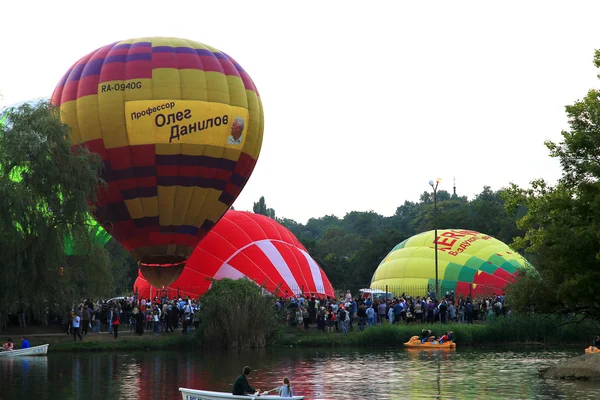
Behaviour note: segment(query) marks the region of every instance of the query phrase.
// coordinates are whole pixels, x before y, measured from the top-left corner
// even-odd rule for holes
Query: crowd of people
[[[370,292],[365,296],[353,296],[349,290],[345,295],[338,298],[320,298],[315,296],[305,297],[301,294],[281,297],[276,302],[277,311],[281,313],[284,322],[301,330],[309,330],[311,324],[316,324],[317,329],[323,332],[331,332],[335,331],[345,333],[353,329],[356,324],[362,332],[366,327],[387,322],[391,324],[406,323],[439,323],[443,324],[452,323],[463,323],[472,324],[474,320],[484,320],[493,316],[510,315],[510,311],[504,305],[503,295],[494,295],[474,301],[470,297],[456,296],[453,291],[447,293],[440,300],[432,293],[422,296],[413,297],[403,294],[398,297],[374,298]]]
[[[193,326],[198,326],[200,316],[198,312],[200,306],[198,301],[186,298],[170,299],[163,297],[152,300],[140,299],[133,297],[123,297],[106,301],[85,301],[74,308],[64,320],[67,334],[72,334],[75,340],[80,337],[80,341],[89,331],[100,334],[102,327],[117,339],[119,331],[122,325],[126,326],[132,334],[142,335],[147,330],[151,331],[156,335],[173,332],[181,327],[182,334],[187,334]]]
[[[87,334],[94,333],[107,332],[117,339],[120,331],[127,329],[132,333],[141,335],[146,331],[151,331],[156,335],[181,329],[183,334],[187,334],[193,326],[198,326],[201,317],[198,312],[200,305],[199,301],[186,298],[169,299],[165,297],[158,297],[153,300],[138,299],[134,296],[116,298],[104,301],[100,300],[86,300],[73,306],[67,313],[63,314],[46,309],[45,326],[61,326],[68,335],[73,335],[74,340],[82,340]],[[18,318],[19,326],[24,327],[28,326],[30,322],[25,311]]]

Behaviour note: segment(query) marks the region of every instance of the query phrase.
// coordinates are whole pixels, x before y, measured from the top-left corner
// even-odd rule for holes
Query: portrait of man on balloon
[[[242,140],[242,133],[244,129],[244,120],[242,117],[236,116],[234,119],[231,129],[231,134],[228,138],[228,144],[240,144]]]

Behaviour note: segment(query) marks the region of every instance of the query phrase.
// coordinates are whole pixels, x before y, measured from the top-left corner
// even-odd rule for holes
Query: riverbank
[[[594,354],[587,354],[569,359],[561,360],[557,365],[544,370],[540,371],[541,375],[546,378],[559,379],[586,380],[600,380],[600,353],[596,353]]]
[[[305,331],[290,327],[282,327],[276,336],[269,341],[268,346],[273,347],[401,347],[413,336],[419,335],[422,329],[431,329],[433,335],[440,336],[447,330],[453,330],[458,348],[475,347],[556,346],[560,347],[577,346],[583,350],[597,333],[598,327],[597,323],[578,324],[561,324],[561,319],[533,316],[518,317],[504,318],[479,324],[399,324],[391,325],[386,323],[367,328],[362,333],[355,324],[352,331],[345,333],[337,331],[324,333],[317,330],[315,325],[311,325],[309,330]],[[30,328],[18,328],[1,334],[2,339],[10,337],[19,347],[21,334],[27,335],[32,346],[46,343],[51,344],[51,351],[74,351],[159,350],[208,347],[194,329],[187,335],[183,335],[180,330],[166,334],[154,335],[152,331],[146,331],[142,337],[129,332],[129,328],[124,326],[117,339],[106,332],[100,333],[88,333],[83,340],[74,342],[72,336],[53,328],[34,327]]]
[[[362,333],[355,324],[353,331],[344,334],[336,331],[328,333],[311,330],[307,332],[287,329],[283,331],[280,337],[274,341],[274,345],[286,347],[371,347],[384,346],[388,347],[401,346],[413,336],[419,335],[422,329],[430,329],[434,335],[439,337],[449,330],[453,331],[457,347],[489,347],[523,345],[542,346],[576,346],[587,347],[598,330],[598,324],[594,322],[582,324],[563,324],[564,321],[559,318],[530,315],[503,318],[478,324],[396,324],[392,325],[385,323],[372,327],[368,327]]]
[[[50,344],[49,351],[54,352],[116,351],[120,350],[141,351],[199,347],[199,342],[194,334],[183,335],[181,330],[166,334],[154,335],[152,331],[146,331],[141,337],[127,330],[119,332],[117,340],[109,332],[82,334],[83,340],[74,341],[73,336],[53,327],[34,327],[32,328],[20,328],[4,331],[0,336],[4,342],[7,338],[12,338],[16,348],[20,348],[21,336],[25,335],[32,346]]]

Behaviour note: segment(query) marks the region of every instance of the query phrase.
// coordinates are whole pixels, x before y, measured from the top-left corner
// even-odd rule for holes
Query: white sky
[[[105,0],[101,2],[61,0],[54,2],[11,1],[2,5],[2,52],[0,56],[0,106],[35,97],[50,96],[59,79],[76,60],[99,47],[115,41],[142,36],[173,36],[199,41],[218,48],[235,58],[252,77],[262,97],[265,113],[264,143],[257,167],[234,207],[239,210],[250,209],[262,194],[279,215],[304,222],[310,217],[370,210],[389,216],[406,200],[417,200],[432,178],[442,177],[439,189],[452,190],[452,177],[456,177],[458,193],[471,198],[487,184],[496,190],[512,182],[522,185],[541,177],[553,182],[560,176],[559,163],[548,156],[543,140],[560,140],[560,131],[568,127],[564,107],[583,97],[590,88],[599,86],[592,60],[594,49],[600,47],[600,1],[510,1],[496,2],[472,1],[289,1],[170,1]]]

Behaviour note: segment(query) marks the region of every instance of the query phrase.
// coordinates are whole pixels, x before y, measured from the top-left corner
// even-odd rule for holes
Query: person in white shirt
[[[72,328],[74,339],[75,342],[78,335],[81,341],[82,340],[83,340],[82,336],[80,332],[80,326],[81,320],[79,316],[73,311],[72,314]]]

